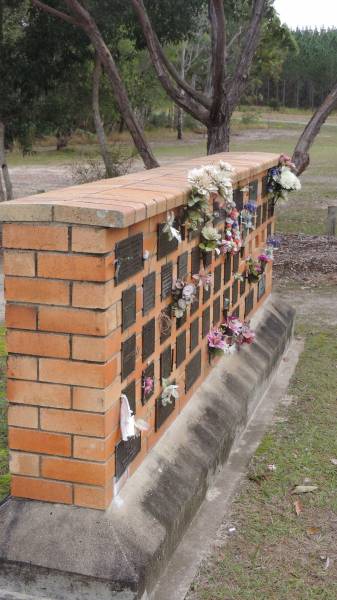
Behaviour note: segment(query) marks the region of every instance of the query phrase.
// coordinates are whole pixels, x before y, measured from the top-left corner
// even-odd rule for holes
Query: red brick
[[[12,304],[7,303],[5,309],[5,322],[7,328],[19,328],[33,330],[37,328],[37,308],[28,306]]]
[[[8,408],[8,425],[23,427],[32,428],[38,428],[38,410],[36,407],[28,406],[16,405],[10,404]]]
[[[82,336],[73,336],[72,343],[72,358],[78,360],[83,360],[97,362],[105,362],[111,358],[115,354],[121,350],[121,334],[120,330],[116,330],[108,336],[102,338],[96,337],[97,338]]]
[[[41,279],[37,279],[12,277],[5,277],[5,295],[7,301],[15,301],[36,303],[60,305],[68,305],[70,297],[69,290],[69,283],[58,281],[50,281]]]
[[[8,377],[12,378],[32,380],[37,380],[37,359],[30,357],[25,357],[10,355],[7,362],[7,373]]]
[[[107,480],[108,472],[107,464],[76,460],[46,457],[42,457],[41,473],[43,477],[78,483],[86,483],[94,485],[105,485]]]
[[[10,451],[9,460],[9,466],[11,474],[18,474],[32,476],[39,476],[39,455],[35,454],[24,453],[18,452]]]
[[[70,408],[71,400],[70,387],[63,385],[56,385],[45,383],[24,381],[8,380],[7,385],[7,395],[9,401],[18,403],[61,408]]]
[[[72,255],[45,253],[47,254],[38,254],[38,276],[60,279],[64,279],[86,281],[106,281],[113,278],[115,269],[112,257],[102,257],[92,256]]]
[[[11,479],[11,492],[13,496],[31,499],[68,504],[72,504],[72,485],[64,483],[47,480],[24,477],[13,475]]]
[[[104,336],[108,334],[117,327],[117,322],[116,307],[114,306],[105,311],[97,311],[72,308],[66,309],[67,308],[45,307],[39,307],[39,330],[67,333],[79,333],[85,335]]]
[[[108,362],[103,364],[93,364],[77,361],[50,359],[41,358],[39,361],[39,377],[41,381],[74,385],[80,385],[90,387],[104,388],[110,385],[114,379],[117,373],[117,359],[115,358]]]
[[[80,434],[89,436],[106,437],[106,432],[105,419],[104,415],[75,411],[69,411],[49,409],[41,409],[41,429],[50,431]]]
[[[35,256],[34,252],[24,251],[16,251],[6,250],[4,253],[4,275],[24,276],[31,277],[35,276]]]
[[[100,412],[98,413],[106,412],[112,405],[116,407],[116,413],[119,414],[119,399],[122,387],[120,380],[115,379],[111,386],[104,389],[76,387],[73,388],[73,407],[75,410],[79,410],[91,412]]]
[[[52,250],[67,251],[68,247],[68,228],[65,226],[54,225],[18,224],[3,224],[3,246],[6,248],[18,248],[42,250]]]
[[[21,331],[17,330],[9,330],[7,333],[7,350],[12,353],[53,357],[66,358],[70,356],[70,351],[69,336],[63,335],[34,332]]]
[[[105,487],[99,487],[80,485],[74,484],[74,504],[84,507],[102,510],[106,509],[112,501],[113,490],[112,489],[112,484],[108,485]]]
[[[11,449],[55,455],[66,456],[71,456],[71,437],[68,435],[63,435],[56,433],[49,433],[41,431],[10,427],[8,436],[9,446]]]
[[[115,243],[119,233],[112,229],[101,227],[88,227],[72,226],[72,251],[76,252],[91,253],[95,254],[111,252],[114,248]]]
[[[118,434],[117,428],[108,438],[103,439],[91,437],[86,437],[74,436],[73,447],[73,457],[85,460],[104,461],[108,459],[114,452]]]

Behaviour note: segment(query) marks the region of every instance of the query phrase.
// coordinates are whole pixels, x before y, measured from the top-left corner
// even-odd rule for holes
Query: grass
[[[265,436],[251,462],[248,481],[234,503],[231,518],[237,529],[237,534],[227,539],[204,565],[188,596],[189,600],[328,600],[335,600],[337,596],[337,550],[335,542],[337,515],[337,467],[331,463],[331,458],[337,458],[337,441],[335,425],[337,418],[336,387],[337,350],[336,339],[337,329],[329,331],[313,330],[303,323],[298,330],[305,338],[305,348],[300,358],[288,392],[293,398],[292,405],[282,408],[272,429]],[[299,496],[290,494],[294,486],[307,482],[319,486],[315,492]],[[297,517],[294,506],[296,498],[302,502],[302,511]],[[276,471],[267,470],[270,464],[276,464]],[[328,567],[326,557],[330,559]]]
[[[5,348],[5,330],[2,326],[0,329],[0,500],[4,498],[8,494],[9,490],[8,458],[7,439],[7,408],[5,382],[6,351]]]

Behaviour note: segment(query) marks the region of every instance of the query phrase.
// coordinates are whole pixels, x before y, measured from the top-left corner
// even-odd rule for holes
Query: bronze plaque
[[[203,303],[205,303],[210,299],[211,295],[211,285],[209,285],[207,291],[204,287],[203,292]]]
[[[116,446],[115,451],[115,472],[116,480],[118,480],[122,475],[140,451],[141,449],[141,436],[137,437],[134,437],[125,442],[121,440]]]
[[[163,300],[171,295],[172,291],[172,280],[173,266],[171,261],[167,264],[162,266],[161,269],[161,299]]]
[[[191,304],[190,309],[190,313],[191,315],[198,310],[199,306],[200,296],[200,289],[198,286],[196,293],[195,301]]]
[[[143,234],[137,234],[116,243],[115,248],[115,256],[116,260],[115,267],[115,282],[117,285],[143,269]]]
[[[157,256],[158,260],[162,258],[175,251],[178,247],[178,242],[174,237],[170,242],[168,233],[163,231],[165,224],[159,224],[158,227],[157,252]],[[177,229],[180,227],[175,224],[175,226]]]
[[[129,403],[131,409],[134,414],[136,413],[136,392],[135,381],[132,381],[127,387],[122,390],[122,394],[126,395],[128,399]]]
[[[221,313],[220,296],[213,301],[213,325],[215,325],[219,323],[221,317]]]
[[[122,380],[123,380],[134,371],[135,367],[136,355],[136,335],[134,334],[122,343],[122,349],[121,351],[122,355],[121,360],[122,364],[121,367],[122,369],[121,374]]]
[[[247,317],[252,310],[254,305],[254,288],[250,290],[250,291],[246,297],[245,300],[245,318]]]
[[[191,255],[191,274],[194,275],[199,274],[200,268],[200,250],[198,246],[192,248]]]
[[[236,207],[237,210],[240,211],[243,209],[243,193],[239,188],[235,188],[237,189],[233,190],[233,197]]]
[[[254,202],[257,200],[258,186],[258,180],[255,180],[249,183],[249,200],[250,202]]]
[[[240,296],[241,296],[245,293],[246,289],[246,280],[245,276],[241,282],[240,280]]]
[[[236,280],[233,282],[232,289],[232,305],[235,305],[238,300],[238,280]]]
[[[169,378],[172,370],[172,353],[171,346],[169,346],[161,353],[160,358],[160,371],[161,381],[163,378],[167,379]]]
[[[154,352],[155,348],[155,317],[143,326],[142,333],[142,360],[145,361]]]
[[[224,283],[228,283],[230,281],[231,277],[231,255],[228,255],[228,253],[225,259],[224,279]]]
[[[268,192],[268,175],[265,175],[262,179],[262,198],[266,196]]]
[[[263,205],[262,217],[262,221],[263,223],[267,220],[268,210],[268,202],[264,202]]]
[[[183,361],[185,360],[186,356],[186,330],[179,335],[177,336],[176,343],[176,367],[178,368]]]
[[[221,289],[222,269],[222,263],[221,263],[217,265],[214,270],[214,293],[217,293]]]
[[[232,261],[232,273],[234,274],[238,272],[239,268],[240,258],[239,253],[235,253],[233,256]]]
[[[122,332],[136,322],[136,287],[135,285],[122,292]]]
[[[268,223],[267,228],[267,238],[269,238],[272,234],[272,223]]]
[[[185,391],[187,392],[197,380],[201,374],[201,351],[199,350],[186,366],[185,373]]]
[[[171,335],[172,323],[171,319],[172,317],[172,305],[168,305],[167,307],[163,308],[161,312],[165,314],[168,318],[163,319],[161,320],[160,337],[160,342],[161,344],[167,340]]]
[[[143,281],[143,315],[147,314],[155,305],[155,298],[156,276],[156,272],[152,272],[144,278]]]
[[[256,228],[257,228],[261,225],[262,221],[262,205],[258,205],[257,207],[256,214]]]
[[[177,274],[178,278],[182,279],[186,277],[188,273],[188,252],[186,251],[178,257],[178,261]]]
[[[202,256],[203,264],[204,268],[205,268],[209,267],[212,263],[212,259],[213,253],[212,251],[207,251],[209,252],[204,251],[203,253],[202,251]]]
[[[155,422],[155,427],[157,432],[158,430],[164,422],[174,410],[175,406],[175,399],[171,397],[171,402],[166,404],[164,407],[161,400],[160,396],[156,401]]]
[[[265,274],[262,274],[260,277],[258,284],[257,293],[257,300],[260,300],[263,295],[265,294],[266,288],[266,279]]]
[[[191,323],[190,328],[190,351],[197,347],[199,340],[199,319],[197,318]]]
[[[202,338],[203,338],[209,333],[210,329],[210,307],[208,307],[203,311],[202,316]]]
[[[182,317],[176,318],[176,330],[178,330],[181,326],[185,324],[187,319],[187,311],[185,311]]]

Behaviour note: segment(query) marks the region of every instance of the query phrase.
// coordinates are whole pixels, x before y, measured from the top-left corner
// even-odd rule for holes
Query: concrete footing
[[[104,512],[70,506],[48,504],[32,501],[9,499],[0,508],[0,588],[7,589],[8,593],[29,594],[33,597],[57,600],[130,600],[147,597],[202,502],[215,474],[226,460],[235,441],[245,428],[250,416],[268,386],[292,335],[294,311],[273,295],[254,317],[253,324],[257,334],[256,342],[250,346],[244,347],[236,354],[219,362],[183,411],[123,489],[120,495],[108,510]]]

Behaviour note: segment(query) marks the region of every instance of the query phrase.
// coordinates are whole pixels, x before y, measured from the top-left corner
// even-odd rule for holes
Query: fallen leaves
[[[303,510],[303,505],[300,499],[296,499],[294,503],[294,507],[296,515],[299,516]]]
[[[292,491],[291,493],[294,494],[301,494],[313,492],[317,490],[319,486],[315,485],[297,485]]]

